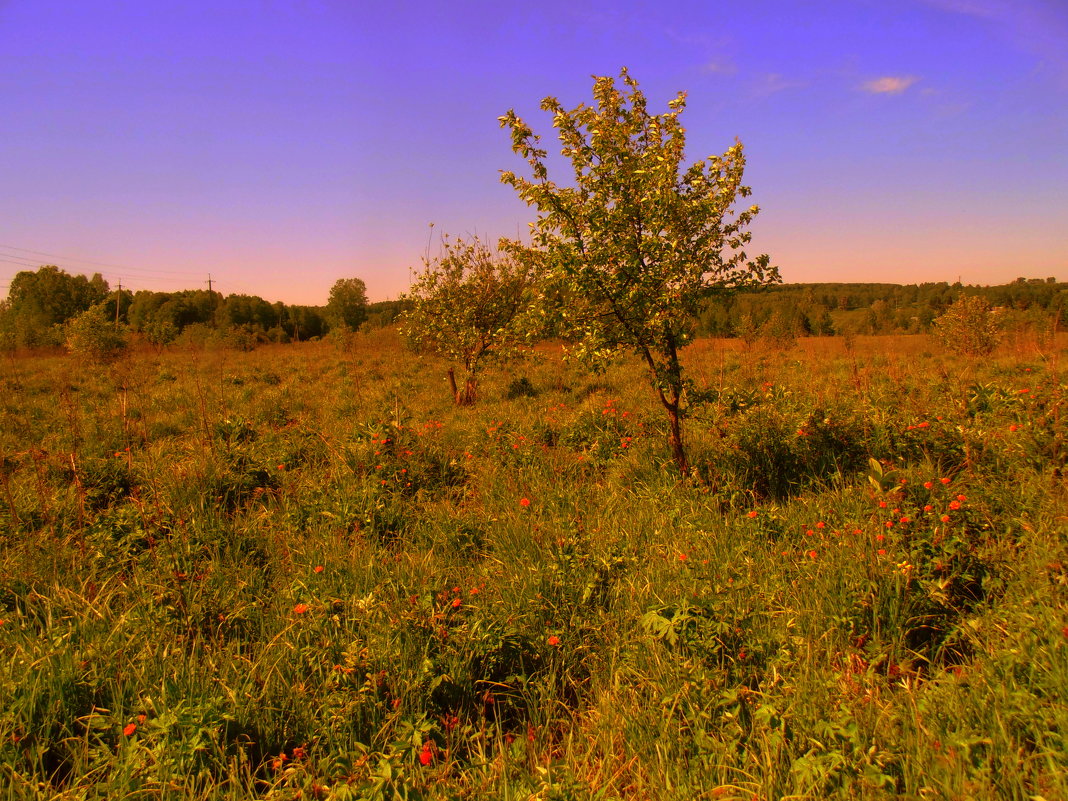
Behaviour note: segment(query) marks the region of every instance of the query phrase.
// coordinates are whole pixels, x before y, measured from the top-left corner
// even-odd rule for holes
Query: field
[[[0,398],[0,798],[541,799],[1068,799],[1068,512],[1065,342],[1014,341],[981,361],[951,356],[926,337],[818,338],[781,351],[703,339],[685,351],[687,370],[705,401],[686,422],[686,441],[697,476],[680,481],[665,441],[666,420],[637,363],[624,359],[600,376],[584,373],[553,345],[482,379],[476,406],[453,406],[441,362],[407,352],[389,330],[359,336],[344,352],[324,343],[266,347],[256,351],[139,353],[107,366],[81,365],[65,356],[5,360]]]

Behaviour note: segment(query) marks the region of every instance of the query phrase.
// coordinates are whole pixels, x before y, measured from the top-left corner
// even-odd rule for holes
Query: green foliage
[[[402,317],[401,332],[415,348],[436,354],[462,366],[466,373],[462,388],[457,389],[453,371],[449,374],[456,403],[462,405],[473,403],[477,393],[477,376],[486,364],[513,359],[533,332],[535,308],[535,273],[529,260],[513,252],[496,253],[475,236],[470,241],[445,238],[442,256],[426,263],[406,297],[409,307]]]
[[[68,322],[65,327],[66,345],[71,354],[93,363],[105,362],[121,356],[126,350],[129,343],[127,330],[125,325],[115,323],[112,310],[106,304],[102,303],[91,307]]]
[[[368,305],[365,282],[359,278],[343,278],[335,282],[331,288],[326,309],[326,315],[332,326],[337,327],[344,326],[352,330],[357,330],[367,317]]]
[[[949,349],[955,352],[971,356],[989,355],[994,350],[1001,338],[1002,327],[1000,310],[992,307],[987,299],[977,295],[962,295],[943,314],[934,320],[935,332],[942,343]]]
[[[550,180],[546,154],[533,130],[511,110],[499,120],[511,133],[513,150],[527,160],[533,177],[525,178],[505,170],[501,178],[539,213],[532,239],[570,302],[563,310],[581,356],[595,362],[623,348],[641,356],[672,423],[671,439],[677,464],[684,473],[689,471],[678,426],[685,388],[678,351],[690,341],[700,302],[711,289],[726,290],[779,280],[766,255],[750,260],[744,249],[752,237],[746,229],[759,210],[755,205],[735,214],[734,202],[752,193],[742,182],[745,161],[740,141],[723,153],[684,167],[685,131],[679,119],[686,102],[682,93],[668,103],[669,112],[652,116],[636,81],[623,69],[620,76],[625,88],[622,92],[611,77],[596,78],[593,90],[595,105],[566,110],[556,98],[545,98],[540,108],[552,114],[564,155],[573,167],[573,185],[560,185]]]

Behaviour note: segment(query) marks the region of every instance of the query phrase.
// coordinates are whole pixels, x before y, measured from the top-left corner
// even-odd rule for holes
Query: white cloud
[[[918,79],[912,76],[885,76],[865,82],[862,87],[864,91],[876,94],[901,94],[914,84]]]
[[[702,68],[704,72],[716,74],[731,75],[737,72],[736,66],[728,60],[713,60],[704,64]]]

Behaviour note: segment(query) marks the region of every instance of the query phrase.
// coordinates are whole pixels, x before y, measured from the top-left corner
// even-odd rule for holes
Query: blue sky
[[[403,292],[431,237],[442,233],[514,236],[533,216],[498,179],[499,170],[522,168],[496,118],[512,107],[551,143],[551,123],[536,105],[551,94],[570,107],[590,99],[591,75],[615,75],[626,64],[657,112],[680,90],[687,91],[688,156],[696,160],[743,140],[749,162],[746,177],[762,210],[753,227],[755,251],[769,253],[787,281],[1003,282],[1019,276],[1068,278],[1068,3],[1061,0],[880,0],[705,2],[381,2],[0,0],[0,292],[17,271],[53,262],[72,272],[101,271],[114,286],[166,290],[207,286],[288,302],[320,304],[337,278],[361,276],[376,301]]]

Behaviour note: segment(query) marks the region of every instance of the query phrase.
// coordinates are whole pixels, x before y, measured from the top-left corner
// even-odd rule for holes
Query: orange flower
[[[428,740],[424,745],[422,750],[419,755],[419,761],[424,766],[428,766],[433,760],[433,754],[432,745]]]
[[[943,515],[940,520],[944,523],[949,523],[951,518],[947,515]]]
[[[322,565],[316,565],[313,572],[317,574],[323,572],[324,570],[324,566]]]
[[[293,608],[293,612],[298,615],[306,613],[310,608],[307,604],[303,603],[299,603]]]
[[[561,641],[559,637],[555,635],[550,635],[547,639],[547,643],[551,646],[555,647],[559,646]]]
[[[816,559],[817,557],[817,552],[814,550],[809,550],[807,554],[810,559]]]
[[[525,497],[522,497],[519,502],[520,505],[525,508],[529,507],[531,502],[529,498]]]
[[[131,722],[125,726],[123,730],[123,734],[128,737],[134,734],[137,729],[137,724]]]
[[[748,518],[755,518],[758,516],[758,512],[756,510],[752,510],[747,513]]]
[[[452,607],[455,608],[459,608],[462,604],[462,600],[458,597],[453,599],[452,603]]]
[[[948,477],[944,477],[940,479],[940,480],[943,485],[948,485],[951,481],[952,480]]]

